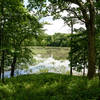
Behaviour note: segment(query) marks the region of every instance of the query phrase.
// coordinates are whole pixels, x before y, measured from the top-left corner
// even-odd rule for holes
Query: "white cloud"
[[[44,29],[47,30],[44,32],[50,35],[54,35],[52,34],[57,33],[59,32],[62,33],[67,33],[65,34],[71,33],[71,31],[70,26],[69,28],[67,24],[65,25],[63,20],[61,19],[53,20],[51,15],[50,17],[46,17],[40,20],[42,21],[39,22],[45,22],[46,21],[50,23],[50,25],[44,25]],[[85,27],[84,28],[86,27],[84,25],[76,24],[75,23],[74,28],[78,28],[77,29],[81,27]]]
[[[70,32],[70,28],[66,25],[64,25],[64,21],[60,19],[58,19],[54,21],[52,19],[51,23],[50,21],[51,25],[44,25],[44,29],[46,29],[46,33],[50,35],[52,35],[52,34],[60,32],[61,33],[69,33]]]

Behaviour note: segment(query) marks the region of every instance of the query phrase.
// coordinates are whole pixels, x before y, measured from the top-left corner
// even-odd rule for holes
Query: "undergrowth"
[[[0,100],[100,100],[100,92],[99,81],[97,77],[92,80],[88,80],[86,77],[76,76],[63,75],[59,74],[49,73],[42,73],[44,74],[40,74],[26,75],[20,76],[8,79],[5,80],[5,84],[0,83]]]

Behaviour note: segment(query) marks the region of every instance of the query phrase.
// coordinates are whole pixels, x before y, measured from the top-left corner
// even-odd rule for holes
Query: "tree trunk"
[[[100,85],[100,58],[99,61],[99,66],[98,70],[99,82],[99,87]]]
[[[4,84],[4,66],[5,54],[4,50],[3,49],[2,54],[1,65],[2,77],[2,81]]]
[[[16,60],[16,54],[14,54],[13,60],[11,66],[11,77],[15,76],[14,75],[15,68]]]
[[[96,69],[95,66],[96,62],[95,59],[96,61],[95,57],[95,53],[96,55],[95,50],[96,52],[95,47],[95,8],[93,2],[93,0],[88,0],[89,6],[89,14],[90,14],[88,22],[87,21],[86,26],[88,33],[88,78],[91,79],[94,77]]]
[[[72,59],[73,61],[72,56],[72,52],[71,55],[71,60],[70,64],[71,62],[70,71],[70,72],[71,77],[73,73],[72,72]],[[71,18],[71,34],[73,34],[73,22]],[[72,35],[71,37],[71,53],[72,51]]]
[[[85,76],[85,72],[86,64],[85,52],[85,46],[84,48],[84,52],[83,50],[84,54],[83,58],[84,60],[84,65],[83,72],[83,76]]]
[[[1,78],[1,64],[0,66],[0,80]]]
[[[93,24],[90,20],[88,31],[88,78],[90,79],[94,77],[96,69],[95,66],[95,31],[94,22]]]
[[[0,79],[1,79],[1,73],[3,73],[1,72],[1,64],[0,64]],[[0,61],[0,63],[2,62]],[[1,55],[0,55],[1,58]],[[1,60],[1,59],[0,60]]]
[[[2,79],[3,84],[4,82],[4,66],[5,54],[5,50],[3,49],[5,49],[4,45],[5,47],[4,43],[5,39],[4,30],[5,21],[4,10],[4,4],[2,0],[1,3],[1,8],[0,6],[1,10],[1,23],[0,34],[1,38],[0,36],[1,41],[0,39],[1,43],[0,42],[1,49],[1,53],[2,51],[1,56],[1,70],[0,68],[2,75],[1,73]],[[3,21],[3,22],[2,23],[2,21]]]
[[[86,68],[84,64],[83,75],[84,77],[85,75],[85,68]]]

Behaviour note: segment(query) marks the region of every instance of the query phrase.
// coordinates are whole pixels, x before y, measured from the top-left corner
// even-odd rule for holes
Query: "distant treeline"
[[[68,34],[60,33],[56,33],[53,35],[44,34],[38,37],[38,40],[35,39],[30,42],[32,42],[31,45],[38,46],[49,46],[62,47],[69,47],[70,45],[70,35]]]

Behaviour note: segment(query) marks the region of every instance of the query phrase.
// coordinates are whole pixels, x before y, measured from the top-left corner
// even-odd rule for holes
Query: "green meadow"
[[[72,76],[72,77],[68,75],[57,74],[51,73],[42,73],[44,74],[40,74],[24,75],[8,79],[5,80],[5,84],[0,83],[0,100],[100,100],[100,92],[99,81],[97,77],[91,80],[89,80],[85,77],[79,76]]]

